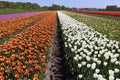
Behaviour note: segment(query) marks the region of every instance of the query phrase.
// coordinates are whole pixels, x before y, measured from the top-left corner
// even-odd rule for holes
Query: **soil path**
[[[55,30],[53,36],[54,34],[51,48],[51,53],[50,54],[47,69],[48,67],[47,71],[47,75],[45,80],[70,80],[68,75],[69,73],[68,74],[68,69],[65,58],[64,57],[64,43],[62,39],[62,35],[61,37],[62,33],[60,27],[58,24],[59,24],[59,21],[56,21],[56,23]]]

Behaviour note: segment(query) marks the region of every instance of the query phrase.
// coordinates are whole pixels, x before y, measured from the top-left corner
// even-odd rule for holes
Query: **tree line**
[[[102,11],[120,11],[120,7],[118,7],[115,5],[111,5],[105,6],[107,7],[103,9],[91,8],[74,8],[76,7],[70,8],[65,6],[61,6],[56,4],[52,4],[52,6],[41,6],[36,3],[24,2],[26,3],[20,2],[12,2],[4,1],[0,1],[0,9],[4,9],[8,8],[13,9],[17,9],[30,10],[35,10],[33,11],[37,10],[35,11],[40,10],[72,10],[70,9],[75,10],[92,10],[97,11],[95,10]]]
[[[36,3],[24,2],[26,3],[20,2],[12,2],[4,1],[0,1],[0,9],[12,8],[13,9],[25,9],[38,10],[68,10],[71,8],[67,7],[54,4],[51,6],[41,6],[43,7],[40,6]]]
[[[75,7],[71,9],[74,10],[85,10],[98,11],[120,11],[120,7],[118,7],[115,5],[107,5],[106,8],[75,8]]]
[[[106,10],[109,11],[120,11],[120,7],[118,7],[115,5],[108,5],[110,6],[106,6]]]

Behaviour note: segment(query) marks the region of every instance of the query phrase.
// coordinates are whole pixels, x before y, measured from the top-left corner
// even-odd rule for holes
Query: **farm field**
[[[120,12],[118,11],[114,12],[110,11],[89,11],[85,10],[87,11],[81,10],[71,10],[71,12],[76,12],[77,13],[84,14],[88,15],[93,16],[104,18],[107,19],[105,18],[110,19],[114,19],[112,20],[116,19],[114,20],[120,20],[119,13],[120,15]]]
[[[117,68],[114,67],[120,68],[119,65],[117,67],[116,61],[120,59],[119,52],[120,51],[115,49],[115,48],[119,49],[119,42],[114,40],[110,40],[105,36],[102,34],[98,32],[101,27],[103,31],[104,29],[105,28],[107,30],[105,27],[107,26],[99,27],[100,28],[95,30],[92,28],[96,28],[94,24],[95,20],[90,22],[94,22],[88,25],[84,24],[86,23],[89,22],[87,19],[93,20],[92,19],[93,16],[92,16],[88,18],[84,15],[68,12],[63,12],[65,13],[79,20],[79,21],[74,20],[76,19],[70,18],[70,17],[63,14],[59,15],[61,16],[61,21],[63,32],[65,44],[65,51],[66,55],[65,55],[67,59],[70,66],[71,71],[75,78],[73,79],[82,80],[95,80],[93,79],[102,80],[114,80],[119,78],[119,76],[117,76],[116,75],[120,75],[120,73],[117,74],[115,75],[116,72],[113,71]],[[112,60],[116,57],[112,58],[112,55],[118,55],[118,59],[117,57],[116,60]],[[97,21],[96,22],[99,21],[99,18],[96,17]],[[115,42],[116,47],[112,48],[114,45]],[[79,22],[82,17],[83,21]],[[85,19],[87,22],[82,23]],[[113,76],[116,76],[116,79],[115,77]],[[111,58],[110,56],[111,54]],[[119,72],[119,70],[117,71]],[[117,53],[119,54],[116,54]],[[114,74],[111,74],[112,73]]]
[[[112,16],[106,15],[94,14],[87,14],[86,12],[86,15],[89,15],[99,17],[107,19],[106,18],[108,19],[119,20],[120,20],[120,17]]]
[[[96,30],[97,31],[101,33],[102,33],[102,34],[107,36],[107,38],[114,40],[116,40],[120,42],[120,36],[119,38],[120,31],[119,33],[120,27],[119,28],[120,24],[120,21],[119,20],[114,18],[115,17],[110,17],[114,19],[111,19],[99,17],[88,15],[84,14],[86,15],[82,14],[69,12],[63,12],[70,16],[81,22],[82,22],[88,25],[89,26],[90,26]]]
[[[10,20],[5,21],[1,21],[2,25],[0,28],[1,34],[1,42],[3,38],[4,40],[5,41],[0,44],[0,78],[3,80],[11,80],[16,79],[16,80],[20,79],[25,80],[37,80],[38,78],[43,80],[44,79],[44,75],[46,71],[46,66],[48,53],[52,36],[53,31],[54,29],[54,25],[56,18],[56,12],[52,11],[54,12],[46,12],[42,14],[41,13],[23,17],[21,18],[17,18]],[[26,29],[26,24],[32,26]],[[3,25],[4,23],[8,23],[8,25],[5,24],[5,26]],[[19,31],[23,28],[25,28],[21,31],[23,32]],[[29,24],[33,23],[35,24],[31,25]],[[35,23],[36,19],[38,21]],[[13,35],[9,36],[9,34],[11,34]],[[6,38],[9,37],[9,40]],[[16,34],[12,34],[13,33],[17,33]],[[18,22],[15,21],[17,20]],[[7,28],[8,26],[8,30]],[[5,39],[4,37],[5,35]],[[9,32],[6,32],[7,31]]]
[[[19,9],[5,8],[7,9],[0,9],[0,15],[5,14],[12,14],[17,13],[30,12],[35,12],[37,10],[31,10],[27,9],[29,10],[25,9],[27,10]]]
[[[86,11],[82,10],[70,10],[73,12],[85,13],[92,14],[97,14],[102,15],[115,16],[119,17],[120,16],[120,12],[118,11],[113,11],[115,12],[109,11],[90,11],[84,10]]]
[[[92,15],[67,11],[42,11],[38,12],[31,12],[12,14],[4,14],[0,15],[0,80],[120,80],[120,22],[119,17],[107,16],[106,17],[97,15]]]

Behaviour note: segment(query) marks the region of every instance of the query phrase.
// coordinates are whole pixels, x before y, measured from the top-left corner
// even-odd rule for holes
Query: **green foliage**
[[[16,3],[14,2],[0,1],[0,14],[4,14],[13,13],[25,12],[34,11],[39,11],[43,10],[41,11],[46,10],[69,10],[71,9],[67,7],[54,4],[51,6],[45,6],[41,7],[37,4],[35,3],[25,2],[27,3],[17,2]]]
[[[34,3],[26,2],[27,3],[17,2],[16,3],[12,2],[0,1],[0,14],[5,14],[16,13],[25,12],[38,11],[40,10],[40,6],[38,4]]]
[[[32,10],[28,9],[30,10],[24,9],[17,9],[8,8],[4,9],[0,9],[0,14],[7,14],[16,13],[25,12],[29,12],[34,11],[36,10]]]
[[[27,3],[18,2],[14,3],[12,2],[0,1],[0,9],[12,8],[13,9],[36,9],[36,10],[40,8],[41,7],[37,4],[35,3],[25,2]]]
[[[119,9],[116,5],[111,5],[109,6],[110,5],[106,6],[106,10],[109,11],[120,11],[120,7]]]
[[[99,17],[107,19],[120,20],[120,17],[118,16],[112,16],[106,15],[102,15],[98,14],[100,15],[96,14],[91,14],[83,13],[79,13],[82,14],[93,16]]]
[[[48,8],[51,10],[68,10],[71,9],[67,7],[54,4],[50,7]]]

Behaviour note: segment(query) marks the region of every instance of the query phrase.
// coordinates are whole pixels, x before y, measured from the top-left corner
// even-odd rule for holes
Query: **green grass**
[[[37,10],[31,10],[19,9],[15,9],[7,8],[5,9],[0,9],[0,14],[10,14],[15,13],[28,12],[32,12]]]
[[[92,14],[87,14],[86,12],[86,16],[87,15],[98,17],[105,18],[106,19],[107,17],[107,19],[120,20],[120,17],[112,16],[104,15]],[[79,13],[82,14],[84,13]]]
[[[71,12],[63,11],[64,13],[76,19],[77,20],[86,24],[89,26],[90,26],[96,30],[97,31],[103,34],[103,35],[107,35],[107,38],[112,40],[116,40],[120,42],[120,21],[115,19],[111,19],[98,17],[89,15],[82,14]]]

